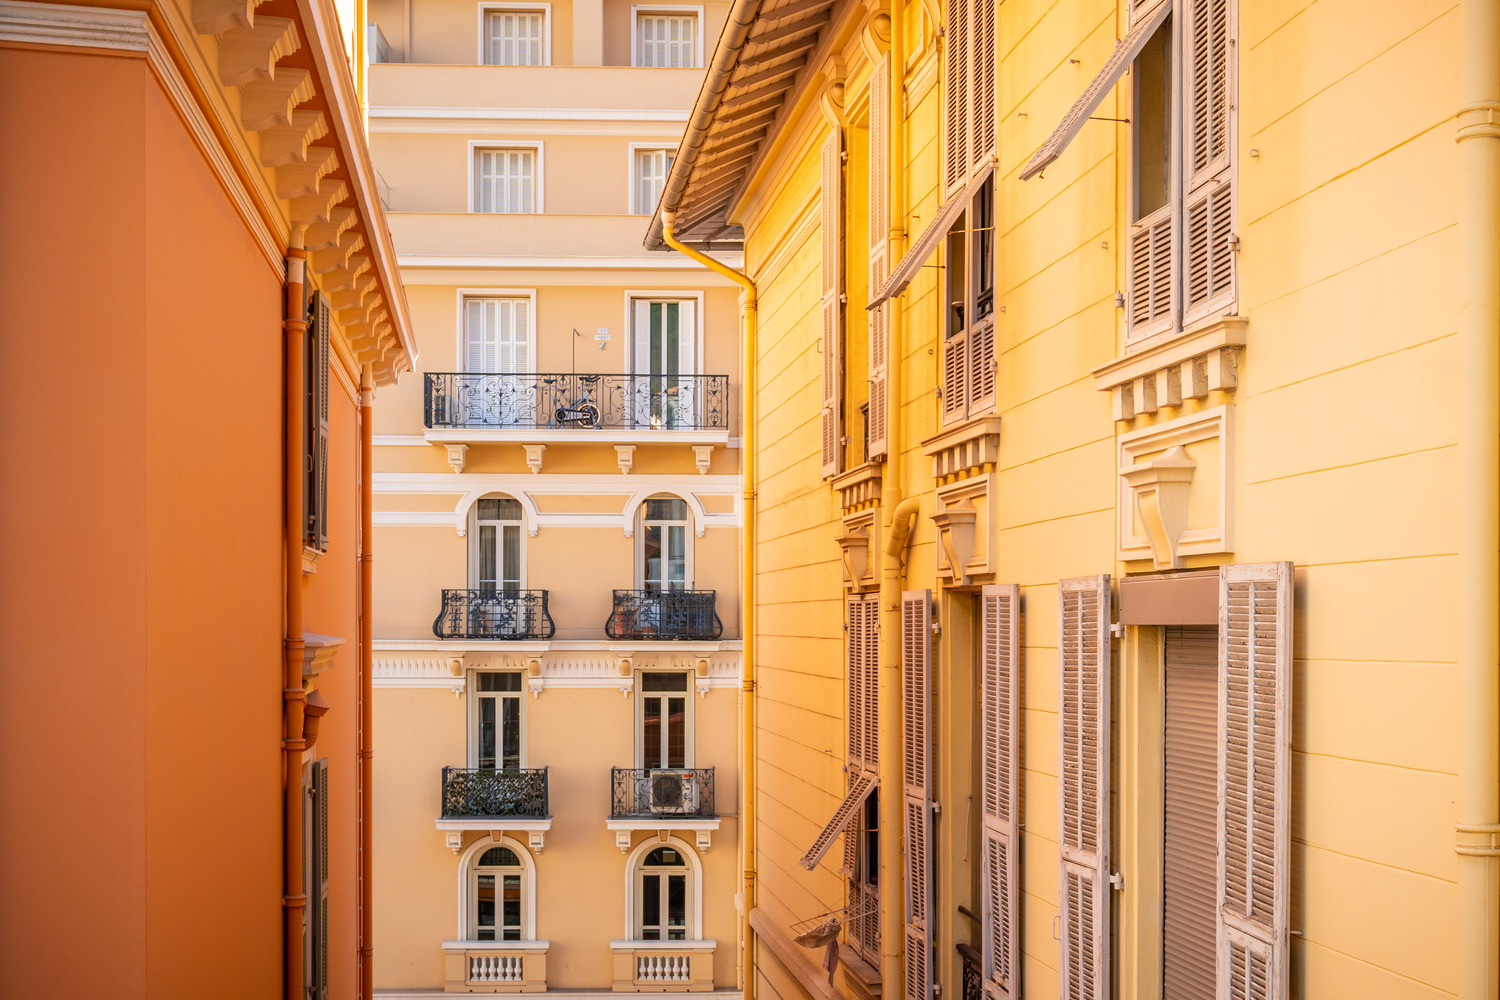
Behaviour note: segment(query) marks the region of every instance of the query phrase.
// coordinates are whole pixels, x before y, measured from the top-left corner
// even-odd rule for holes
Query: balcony
[[[713,990],[713,959],[716,942],[712,940],[694,941],[662,941],[620,940],[611,942],[614,971],[613,990],[617,992],[699,992]]]
[[[442,813],[436,823],[437,829],[447,834],[449,847],[457,853],[462,849],[464,832],[473,830],[527,834],[533,850],[540,851],[545,844],[545,834],[552,825],[548,800],[548,768],[511,770],[480,768],[444,767],[442,773]]]
[[[616,640],[639,641],[681,640],[686,641],[716,641],[723,635],[723,625],[716,612],[716,590],[678,590],[668,591],[614,590],[612,613],[604,626],[607,636]]]
[[[608,830],[616,833],[616,845],[623,852],[630,850],[633,833],[640,830],[663,831],[694,831],[699,851],[706,852],[711,844],[711,833],[719,828],[720,820],[714,807],[714,768],[613,768],[611,774],[611,813],[606,825]]]
[[[620,375],[577,373],[425,373],[424,424],[432,432],[466,432],[465,434],[428,434],[429,440],[485,440],[472,432],[563,431],[601,435],[600,440],[610,440],[608,432],[629,432],[625,440],[638,441],[641,434],[678,431],[719,433],[715,437],[726,437],[729,425],[728,376],[719,375]],[[516,436],[528,440],[538,437],[534,432]]]
[[[546,956],[551,942],[542,941],[444,941],[443,945],[446,973],[446,992],[465,992],[520,993],[543,992],[546,988]]]
[[[448,590],[442,590],[442,607],[433,624],[433,632],[440,639],[546,640],[554,636],[555,626],[548,609],[548,590]]]

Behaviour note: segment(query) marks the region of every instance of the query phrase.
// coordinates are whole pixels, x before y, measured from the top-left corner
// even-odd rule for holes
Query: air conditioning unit
[[[698,786],[694,772],[690,770],[651,770],[648,775],[649,789],[649,805],[651,813],[663,815],[690,815],[698,812]]]

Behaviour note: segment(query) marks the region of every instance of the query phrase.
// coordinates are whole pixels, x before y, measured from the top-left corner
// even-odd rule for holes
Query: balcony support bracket
[[[466,463],[466,456],[469,446],[465,444],[447,444],[446,447],[448,463],[455,474],[463,473]]]

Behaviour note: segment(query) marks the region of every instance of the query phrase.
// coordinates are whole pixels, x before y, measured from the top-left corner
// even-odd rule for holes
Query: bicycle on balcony
[[[601,379],[598,375],[574,375],[572,380],[576,383],[576,391],[570,400],[564,400],[554,409],[552,425],[561,428],[598,428],[600,424],[600,410],[592,398],[591,391]]]

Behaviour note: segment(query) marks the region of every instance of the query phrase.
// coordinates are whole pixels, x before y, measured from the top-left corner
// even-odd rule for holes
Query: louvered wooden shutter
[[[970,414],[980,413],[994,405],[996,368],[994,332],[994,321],[990,318],[970,331],[968,347],[968,364],[967,409]]]
[[[1060,1000],[1108,1000],[1109,973],[1107,868],[1109,863],[1110,637],[1111,605],[1109,575],[1061,580],[1059,586],[1060,795],[1061,911]]]
[[[887,172],[888,153],[887,120],[891,72],[888,57],[881,59],[872,72],[869,85],[869,190],[868,207],[870,247],[869,262],[869,289],[881,288],[889,274],[888,237],[888,197]],[[885,455],[888,415],[899,402],[887,400],[888,311],[891,306],[886,302],[869,311],[869,372],[868,457],[873,460]]]
[[[307,348],[309,365],[304,417],[306,424],[306,474],[304,482],[304,508],[306,515],[305,545],[322,552],[327,548],[329,405],[330,353],[332,316],[328,298],[320,292],[314,292],[311,304],[312,321],[309,327]]]
[[[983,586],[981,598],[981,889],[983,974],[994,1000],[1016,1000],[1020,962],[1018,813],[1019,809],[1019,668],[1020,590],[1013,585]]]
[[[864,743],[865,763],[867,770],[873,774],[878,772],[879,764],[879,671],[880,615],[878,595],[872,594],[865,597],[862,607],[863,619],[862,669],[863,691],[863,702],[861,713],[864,726]]]
[[[996,89],[997,13],[995,0],[971,0],[969,35],[971,43],[970,126],[969,176],[979,169],[996,150],[996,118],[995,97]]]
[[[846,629],[847,761],[851,775],[866,769],[865,756],[865,723],[864,713],[865,691],[865,646],[866,642],[864,606],[867,599],[862,595],[852,595],[846,598]]]
[[[834,128],[822,149],[822,205],[821,218],[822,240],[822,413],[821,417],[822,473],[825,477],[835,475],[840,471],[842,452],[841,429],[842,382],[841,378],[842,340],[841,278],[842,262],[842,138],[840,129]]]
[[[315,1000],[329,1000],[329,873],[330,869],[329,846],[329,789],[328,785],[329,761],[325,758],[316,762],[314,769],[314,785],[316,793],[316,815],[315,840],[317,859],[315,869],[315,883],[317,914],[317,973],[315,981]]]
[[[1173,208],[1170,202],[1131,228],[1129,239],[1130,320],[1132,335],[1141,336],[1171,327],[1174,314],[1175,237]]]
[[[1185,246],[1184,319],[1185,323],[1228,306],[1233,301],[1234,175],[1231,156],[1234,101],[1234,65],[1230,0],[1191,0],[1186,26],[1184,96],[1188,123],[1186,139],[1187,179],[1184,212]]]
[[[1292,625],[1292,564],[1224,565],[1220,570],[1219,683],[1219,729],[1221,741],[1218,775],[1219,826],[1218,991],[1219,1000],[1284,1000],[1288,995],[1289,809]]]
[[[946,6],[947,22],[943,40],[945,60],[944,152],[946,189],[950,193],[963,185],[971,159],[969,137],[970,41],[971,27],[970,0],[949,0]]]
[[[904,1000],[932,1000],[931,949],[931,818],[929,748],[929,695],[931,616],[931,590],[902,592],[902,689],[903,800],[906,898],[905,925],[905,969]]]

